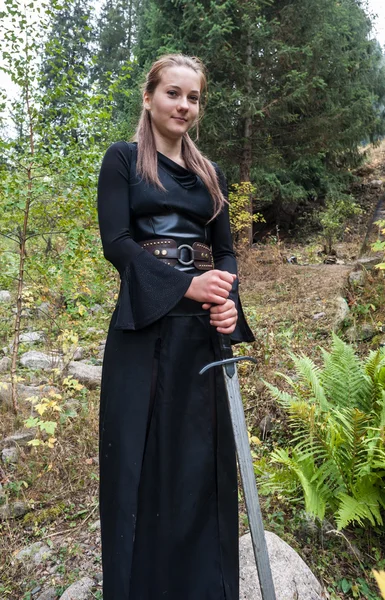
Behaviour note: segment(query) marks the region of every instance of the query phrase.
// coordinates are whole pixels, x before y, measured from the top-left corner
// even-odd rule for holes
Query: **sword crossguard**
[[[249,361],[254,363],[257,364],[257,360],[255,358],[248,356],[243,356],[239,357],[235,357],[224,359],[210,363],[204,367],[199,371],[199,375],[201,375],[211,368],[213,367],[220,366],[232,365],[239,362],[244,361]]]

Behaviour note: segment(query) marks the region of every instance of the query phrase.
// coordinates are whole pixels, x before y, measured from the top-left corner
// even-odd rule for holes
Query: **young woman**
[[[99,221],[104,254],[120,273],[121,283],[119,298],[110,323],[103,366],[100,421],[100,502],[102,541],[104,600],[238,600],[238,536],[237,475],[234,445],[221,369],[212,369],[200,376],[200,369],[220,356],[217,331],[231,336],[232,343],[254,339],[242,313],[237,291],[237,271],[230,231],[224,178],[218,167],[201,154],[187,133],[198,120],[206,82],[203,64],[198,59],[179,55],[165,55],[153,64],[145,84],[142,114],[137,128],[136,143],[117,142],[107,150],[100,172],[98,194]]]

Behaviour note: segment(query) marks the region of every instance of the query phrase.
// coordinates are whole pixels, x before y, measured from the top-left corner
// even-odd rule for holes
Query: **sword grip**
[[[217,332],[220,348],[221,359],[228,359],[233,357],[230,335]],[[235,363],[227,364],[223,366],[228,376],[232,378],[235,373]]]

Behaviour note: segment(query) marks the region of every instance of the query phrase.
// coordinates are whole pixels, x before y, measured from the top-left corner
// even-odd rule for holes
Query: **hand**
[[[232,288],[233,283],[237,276],[226,271],[223,271],[215,269],[193,278],[185,296],[198,302],[220,305],[224,304],[226,301]]]
[[[207,303],[202,304],[203,309],[210,309],[210,324],[215,327],[219,333],[228,334],[232,333],[235,329],[238,317],[238,313],[233,300],[228,299],[222,304],[213,306]]]

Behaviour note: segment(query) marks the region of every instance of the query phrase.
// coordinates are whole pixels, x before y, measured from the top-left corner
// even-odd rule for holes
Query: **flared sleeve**
[[[236,256],[234,252],[230,225],[228,204],[225,204],[220,214],[211,222],[211,233],[212,249],[214,265],[216,269],[223,270],[238,275]],[[252,342],[256,340],[247,322],[243,311],[239,293],[239,283],[237,278],[234,283],[229,296],[234,302],[238,312],[238,317],[236,329],[230,336],[231,341],[233,344],[241,342]],[[213,163],[217,173],[221,189],[226,199],[228,198],[228,193],[226,181],[224,175],[217,165]]]
[[[137,330],[149,325],[168,313],[182,299],[189,287],[193,276],[164,264],[139,246],[132,238],[130,232],[130,166],[134,147],[125,142],[117,142],[108,148],[103,160],[98,181],[98,215],[101,238],[105,258],[113,264],[120,274],[121,280],[115,325],[116,330]]]

